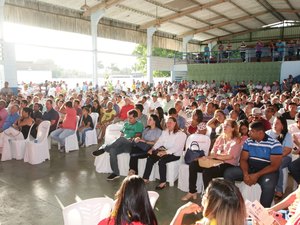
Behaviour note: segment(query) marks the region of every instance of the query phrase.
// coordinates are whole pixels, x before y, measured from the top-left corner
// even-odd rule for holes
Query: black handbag
[[[201,150],[198,143],[199,142],[193,141],[190,145],[188,149],[186,151],[184,158],[186,164],[190,164],[190,163],[198,158],[205,156],[205,154],[204,150]]]
[[[138,148],[145,152],[148,152],[151,148],[152,146],[144,142],[138,141],[140,142],[133,142],[133,146]]]

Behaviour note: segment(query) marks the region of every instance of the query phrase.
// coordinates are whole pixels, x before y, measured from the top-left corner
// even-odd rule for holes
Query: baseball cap
[[[262,112],[260,108],[253,108],[251,112],[251,113],[253,116],[262,115]]]

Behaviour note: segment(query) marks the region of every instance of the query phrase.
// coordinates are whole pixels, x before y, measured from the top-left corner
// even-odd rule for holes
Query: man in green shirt
[[[101,146],[98,150],[94,151],[93,154],[94,156],[98,156],[104,153],[105,152],[109,152],[110,156],[110,163],[113,173],[108,176],[106,180],[113,180],[119,178],[120,173],[119,172],[117,155],[123,153],[130,153],[130,152],[132,148],[132,139],[136,138],[137,137],[141,137],[143,129],[144,128],[142,123],[138,121],[137,122],[138,115],[137,111],[133,109],[128,112],[128,121],[125,122],[121,131],[121,135],[116,141],[111,144],[104,147]]]

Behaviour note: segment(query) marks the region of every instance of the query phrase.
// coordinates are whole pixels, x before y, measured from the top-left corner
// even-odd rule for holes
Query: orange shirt
[[[77,113],[75,109],[73,108],[66,107],[66,114],[62,124],[62,128],[67,129],[75,130],[76,128],[77,116],[76,118],[77,114]]]
[[[124,105],[121,109],[119,117],[121,120],[125,120],[127,119],[127,115],[128,111],[131,111],[129,110],[134,109],[134,106],[132,105]]]

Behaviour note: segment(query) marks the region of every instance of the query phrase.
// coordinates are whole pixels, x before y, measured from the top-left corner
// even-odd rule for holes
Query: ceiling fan
[[[91,7],[87,5],[86,0],[85,1],[85,2],[80,8],[81,11],[85,12],[89,10],[90,8]]]

